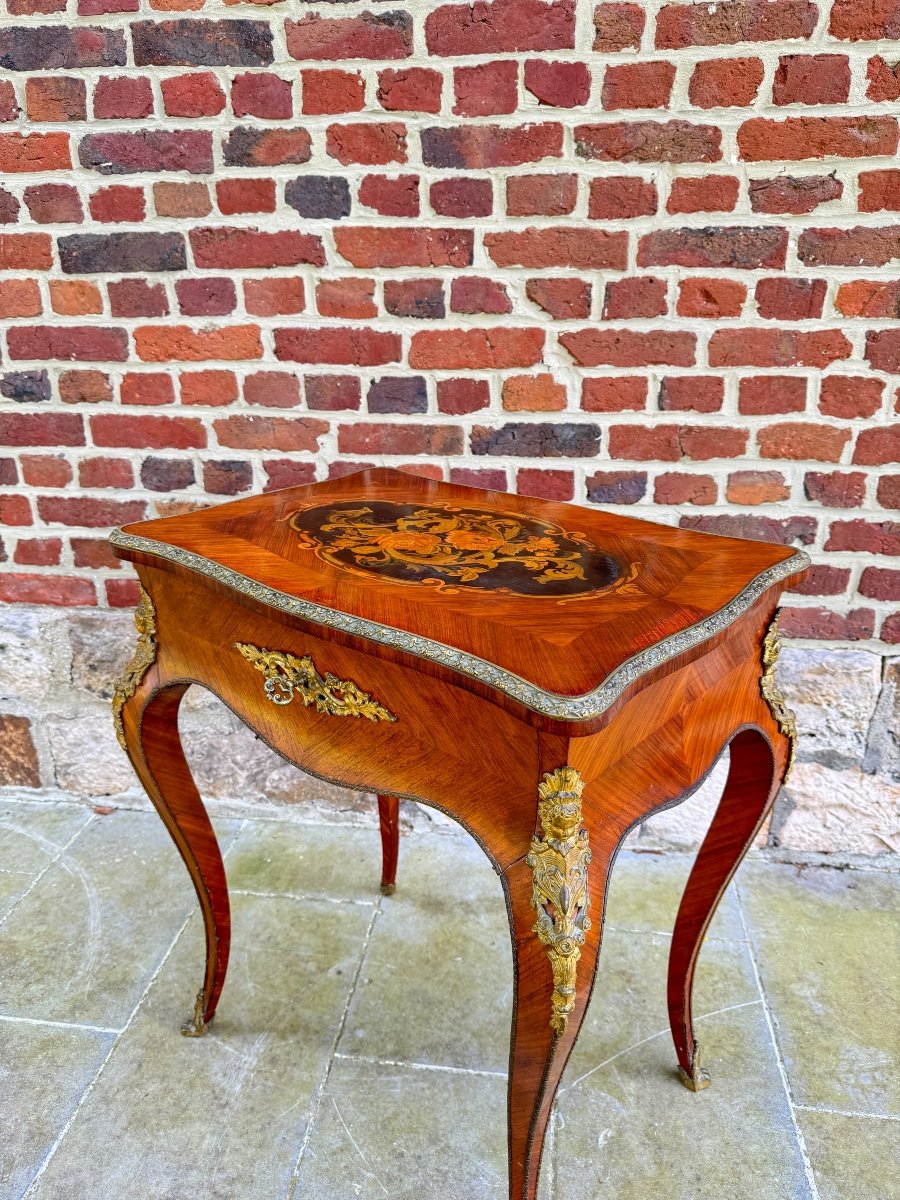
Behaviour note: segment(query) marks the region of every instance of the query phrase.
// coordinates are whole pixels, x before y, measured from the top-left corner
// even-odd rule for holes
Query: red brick
[[[729,176],[710,175],[698,178],[674,178],[667,205],[667,213],[718,212],[733,211],[737,203],[739,183],[736,178]]]
[[[456,484],[484,489],[492,489],[504,492],[507,491],[506,473],[502,470],[483,470],[451,467],[450,474],[450,482]]]
[[[137,354],[142,361],[149,362],[257,359],[263,355],[258,326],[253,325],[233,326],[214,329],[196,329],[180,325],[168,325],[164,327],[146,326],[137,327],[134,334]]]
[[[380,422],[376,424],[362,423],[340,426],[338,432],[338,447],[340,453],[405,455],[418,454],[460,454],[463,448],[463,431],[457,426],[419,424],[409,421],[404,424],[395,425]]]
[[[329,426],[326,421],[305,417],[274,417],[254,415],[239,415],[214,421],[214,428],[220,445],[240,449],[259,449],[269,451],[304,451],[316,453],[319,449],[318,438],[328,431]]]
[[[72,537],[71,542],[74,566],[78,568],[87,568],[92,570],[103,569],[121,569],[122,564],[113,552],[113,548],[105,538],[82,538]]]
[[[153,184],[153,192],[156,211],[159,216],[182,218],[204,216],[211,211],[211,204],[207,185],[200,183],[187,183],[165,182]]]
[[[83,212],[79,195],[75,188],[66,184],[44,184],[26,187],[24,194],[25,203],[33,220],[38,223],[77,223],[83,221]]]
[[[713,162],[721,159],[721,131],[717,126],[695,124],[681,120],[672,120],[666,122],[644,121],[620,122],[577,126],[574,131],[576,152],[583,159],[618,162],[661,163]]]
[[[276,357],[282,361],[288,361],[358,366],[380,365],[401,360],[401,338],[399,334],[365,328],[331,327],[318,326],[305,329],[278,329],[275,333]]]
[[[175,288],[179,312],[188,316],[218,316],[227,315],[233,312],[237,303],[235,284],[231,279],[219,277],[178,279]]]
[[[267,407],[287,408],[300,405],[300,388],[299,379],[291,373],[272,371],[261,371],[250,375],[244,380],[243,395],[247,403]]]
[[[421,369],[499,369],[532,366],[542,361],[545,334],[539,329],[493,327],[489,330],[480,329],[423,331],[413,334],[408,360],[410,367]]]
[[[335,70],[301,70],[302,88],[302,112],[311,115],[326,115],[362,111],[365,103],[365,83],[360,73]]]
[[[578,184],[577,176],[573,174],[553,173],[555,174],[511,176],[506,181],[507,214],[511,216],[523,216],[544,215],[549,216],[564,215],[572,212],[577,202]]]
[[[690,366],[694,364],[696,339],[694,334],[680,331],[639,332],[630,330],[589,329],[559,334],[559,342],[572,356],[575,362],[582,366],[609,365],[623,367],[635,367],[659,364],[679,366]]]
[[[419,193],[418,187],[419,181],[418,176],[410,175],[401,176],[391,179],[381,176],[369,175],[364,177],[359,186],[358,196],[360,203],[386,216],[418,216],[420,208]]]
[[[900,230],[897,226],[879,227],[856,226],[848,228],[804,229],[798,240],[798,255],[804,264],[810,266],[834,265],[845,266],[885,266],[900,254]]]
[[[717,59],[697,63],[694,68],[688,91],[690,103],[696,107],[705,109],[723,107],[747,107],[753,103],[763,78],[763,63],[757,58]]]
[[[263,464],[268,480],[265,491],[297,486],[315,482],[315,465],[311,463],[299,463],[293,460],[266,460]]]
[[[219,181],[216,185],[216,194],[218,209],[225,215],[232,215],[237,213],[274,212],[276,206],[275,183],[274,179],[232,179]]]
[[[543,470],[531,468],[520,468],[516,474],[516,494],[556,501],[571,501],[574,495],[574,475],[572,471],[562,470]]]
[[[20,460],[23,482],[30,486],[44,488],[65,488],[73,479],[73,466],[64,455],[46,455],[22,454]]]
[[[895,39],[900,37],[900,19],[895,0],[868,0],[861,4],[853,0],[834,0],[831,9],[829,32],[836,38],[854,41],[863,40]]]
[[[759,315],[765,319],[790,320],[803,320],[817,318],[822,315],[826,290],[826,281],[822,279],[781,278],[760,279],[757,284],[755,293]]]
[[[773,103],[777,105],[800,104],[840,104],[847,101],[850,88],[850,76],[849,61],[846,55],[819,54],[815,55],[792,54],[781,56],[773,79]]]
[[[140,278],[110,281],[107,288],[109,294],[111,315],[115,317],[149,317],[168,315],[168,303],[165,291],[161,284],[151,284]]]
[[[602,315],[604,320],[613,320],[635,318],[649,318],[665,315],[667,311],[667,284],[666,280],[650,277],[634,277],[611,281],[606,285]]]
[[[567,396],[565,385],[556,381],[549,373],[538,375],[519,375],[507,377],[502,384],[502,408],[507,411],[561,411],[566,408]]]
[[[459,116],[475,117],[513,113],[516,109],[518,100],[518,63],[512,60],[501,60],[468,67],[455,67],[453,73],[455,101],[453,112]]]
[[[829,156],[852,158],[895,154],[898,144],[898,126],[894,116],[861,116],[795,117],[779,121],[766,118],[751,118],[738,129],[738,145],[741,159],[745,161],[761,161],[819,159]]]
[[[872,56],[867,65],[867,98],[875,102],[888,102],[900,99],[900,63],[896,62],[892,64],[887,62],[880,56]]]
[[[92,417],[90,423],[95,446],[161,449],[166,448],[178,449],[201,448],[206,445],[206,432],[201,422],[194,418],[147,415],[104,414]]]
[[[305,163],[311,158],[311,138],[307,128],[267,128],[246,125],[233,128],[228,135],[223,147],[225,166],[258,168],[270,166]]]
[[[251,488],[253,483],[253,468],[251,463],[239,460],[206,461],[203,466],[203,485],[206,492],[218,495],[236,495]]]
[[[877,171],[863,171],[859,173],[858,180],[860,189],[859,202],[859,212],[890,211],[900,211],[900,169],[888,169]]]
[[[438,7],[425,19],[425,33],[428,52],[437,56],[478,55],[538,50],[575,49],[575,0],[492,0],[475,0],[470,6],[451,4]]]
[[[248,313],[255,316],[270,316],[296,314],[302,311],[305,303],[304,284],[301,278],[266,278],[262,279],[245,279],[243,283],[245,305]]]
[[[745,454],[749,436],[748,430],[741,428],[716,426],[683,427],[679,431],[679,443],[682,455],[689,459],[701,461],[723,458],[741,457]]]
[[[343,164],[385,165],[391,163],[405,163],[407,158],[406,128],[402,123],[376,123],[338,124],[330,125],[327,130],[326,149],[328,154]]]
[[[438,410],[452,415],[462,415],[481,410],[489,406],[490,400],[489,384],[486,380],[466,378],[438,380],[437,387]]]
[[[657,476],[654,486],[654,501],[658,504],[678,505],[687,504],[702,505],[715,503],[717,498],[717,487],[712,475],[697,475],[675,472],[665,472]]]
[[[711,366],[743,366],[780,367],[797,365],[822,368],[833,362],[849,357],[852,352],[852,346],[840,330],[828,330],[805,332],[783,329],[730,329],[715,331],[710,339],[709,360]]]
[[[0,600],[7,603],[24,603],[75,606],[95,605],[97,601],[93,582],[85,579],[51,574],[8,574],[0,577]]]
[[[154,104],[152,87],[149,79],[145,77],[122,76],[116,77],[101,76],[94,87],[93,98],[93,115],[95,119],[140,119],[152,115]]]
[[[443,79],[439,72],[423,68],[389,68],[379,72],[377,95],[378,101],[385,110],[421,113],[440,113]]]
[[[83,422],[81,416],[65,413],[27,413],[0,411],[0,443],[6,446],[85,446],[85,438]]]
[[[0,495],[0,526],[11,527],[24,527],[33,525],[34,521],[30,501],[25,495]]]
[[[12,560],[18,565],[31,566],[54,566],[60,564],[62,540],[58,538],[20,538],[16,546]]]
[[[112,185],[98,190],[91,195],[89,202],[89,211],[94,220],[103,223],[128,222],[138,223],[143,221],[145,216],[145,199],[143,189],[122,185]]]
[[[384,306],[386,311],[394,315],[424,319],[439,318],[445,316],[445,302],[442,279],[437,278],[427,279],[387,280],[384,284]]]
[[[592,77],[589,68],[585,63],[571,62],[550,62],[542,60],[527,60],[524,66],[524,83],[526,90],[536,97],[541,104],[552,107],[567,108],[580,107],[588,102]]]
[[[538,268],[569,268],[579,270],[605,269],[626,270],[627,264],[628,234],[561,226],[555,227],[533,228],[512,232],[493,232],[485,234],[484,245],[492,260],[499,266],[524,266]]]
[[[471,265],[473,252],[474,236],[471,229],[390,227],[381,226],[365,227],[342,226],[334,229],[335,244],[339,254],[354,266],[366,269],[381,267],[414,266],[422,267],[449,266],[459,267]]]
[[[768,458],[837,462],[840,458],[844,447],[852,435],[849,430],[818,424],[797,422],[774,424],[759,429],[757,436],[761,457]]]
[[[378,316],[378,308],[374,301],[374,280],[350,277],[336,280],[323,280],[318,283],[316,289],[316,302],[319,315],[349,319],[361,319]]]
[[[134,476],[131,463],[124,459],[103,457],[94,457],[82,461],[79,467],[79,487],[98,489],[107,488],[120,490],[129,489],[134,485]]]
[[[712,318],[740,316],[746,299],[747,291],[745,285],[729,279],[692,277],[680,281],[676,311],[680,316]]]
[[[804,477],[804,493],[807,499],[827,507],[846,508],[857,508],[865,501],[866,475],[861,472],[807,472]]]
[[[681,456],[678,427],[674,425],[660,425],[653,427],[630,425],[612,425],[609,430],[609,453],[611,458],[638,461],[678,461]]]
[[[900,614],[892,613],[885,617],[881,625],[879,636],[882,641],[888,644],[897,644],[900,640]]]
[[[879,428],[867,428],[859,432],[852,460],[856,464],[876,466],[900,462],[900,425],[894,424]]]
[[[609,53],[629,49],[639,49],[645,22],[644,8],[640,4],[612,2],[598,4],[594,10],[594,18],[595,35],[593,43],[593,50]]]
[[[325,266],[325,258],[321,238],[315,235],[290,231],[264,232],[254,229],[218,227],[192,230],[190,236],[195,265],[200,268],[233,268],[295,266],[299,264]]]
[[[454,169],[478,169],[519,166],[561,156],[563,152],[563,126],[555,122],[511,126],[467,124],[449,128],[440,127],[426,128],[420,133],[423,161],[426,166]]]
[[[680,527],[712,533],[722,536],[746,538],[752,540],[766,541],[789,545],[799,542],[807,546],[814,540],[818,524],[816,518],[811,516],[793,517],[779,520],[774,518],[754,515],[729,513],[717,515],[696,515],[682,517],[679,522]]]
[[[860,519],[842,521],[838,520],[831,523],[828,537],[823,548],[828,551],[847,551],[891,555],[900,555],[900,522],[894,521],[874,522]]]
[[[604,505],[637,503],[644,498],[647,486],[647,473],[630,471],[602,471],[589,476],[586,481],[587,497],[589,501]]]
[[[657,210],[658,198],[655,184],[633,176],[596,178],[590,181],[589,206],[588,216],[593,219],[626,219],[655,214]]]
[[[900,570],[874,567],[865,567],[860,578],[859,589],[861,595],[878,600],[892,601],[900,600]]]
[[[785,267],[787,248],[787,230],[771,226],[764,227],[728,226],[727,227],[666,229],[644,235],[639,239],[637,261],[640,266],[652,265],[715,268],[757,269],[762,267],[781,268]]]
[[[866,341],[865,356],[873,369],[896,374],[900,374],[900,329],[892,328],[866,334]]]
[[[719,377],[687,376],[667,376],[662,380],[659,391],[658,404],[660,411],[683,411],[716,412],[721,410],[724,399],[724,380]]]
[[[194,174],[207,174],[213,171],[212,135],[209,131],[187,130],[148,127],[131,132],[101,132],[88,134],[81,139],[78,150],[81,166],[107,175],[140,172],[155,173],[173,171],[183,171]]]
[[[312,14],[297,20],[285,20],[288,53],[294,58],[301,60],[327,60],[366,59],[385,60],[406,58],[412,53],[412,21],[407,13],[398,11],[379,14],[367,13],[345,18],[333,18]]]
[[[238,398],[238,385],[234,372],[226,370],[209,369],[200,371],[182,373],[179,380],[180,388],[180,400],[183,405],[226,406],[235,402]]]
[[[526,297],[555,319],[559,320],[576,319],[585,319],[590,315],[592,286],[590,282],[577,278],[542,278],[528,279],[526,286]]]
[[[58,122],[81,121],[86,120],[86,85],[83,79],[64,76],[34,76],[25,81],[25,95],[28,118],[34,122]]]
[[[821,204],[840,198],[843,194],[843,183],[832,175],[818,176],[779,176],[768,179],[752,179],[749,184],[749,195],[752,211],[773,214],[805,214],[811,212]]]
[[[488,278],[478,277],[461,277],[451,281],[451,298],[450,305],[451,311],[472,314],[480,313],[501,315],[512,312],[512,304],[503,283]]]
[[[643,377],[585,377],[582,381],[581,408],[586,411],[593,412],[642,411],[646,408],[648,381]]]
[[[361,387],[359,377],[352,375],[329,375],[320,376],[310,375],[304,376],[304,386],[307,407],[311,410],[321,411],[359,410],[361,406]]]
[[[86,403],[95,404],[113,401],[113,390],[109,376],[105,372],[94,370],[68,370],[61,373],[59,379],[59,389],[60,399],[65,403]]]
[[[739,382],[739,393],[738,412],[747,415],[768,415],[804,411],[806,404],[807,381],[804,377],[767,375],[742,378]]]
[[[602,107],[607,110],[625,109],[664,108],[668,105],[675,77],[675,66],[667,61],[630,63],[606,67],[601,98]]]
[[[38,512],[44,523],[100,528],[138,521],[144,517],[146,506],[144,502],[136,500],[122,501],[92,497],[40,496],[38,500]]]
[[[137,608],[140,600],[140,587],[137,580],[126,579],[108,579],[104,581],[104,586],[107,603],[111,608],[117,607],[131,609]]]
[[[465,219],[469,218],[490,216],[493,209],[493,185],[489,179],[475,179],[463,177],[440,180],[432,184],[429,190],[429,198],[433,209],[439,215]]]
[[[290,81],[268,73],[248,72],[235,76],[231,84],[231,104],[234,115],[238,117],[251,116],[272,120],[290,119],[293,114],[292,90]]]
[[[49,235],[42,233],[25,233],[21,234],[0,234],[0,270],[47,270],[52,266],[51,243]]]
[[[850,568],[839,568],[814,564],[809,569],[809,573],[801,583],[795,585],[789,589],[792,593],[806,595],[823,596],[843,594],[848,586],[850,575]]]
[[[820,607],[806,608],[782,608],[779,618],[780,632],[786,637],[830,640],[864,640],[872,637],[874,630],[874,612],[870,609],[855,609],[845,615]]]
[[[226,98],[217,78],[212,72],[195,72],[188,74],[160,80],[165,112],[170,116],[188,118],[216,116],[224,110],[226,103]]]
[[[883,381],[867,376],[830,375],[823,378],[821,382],[819,409],[823,414],[845,419],[864,418],[872,417],[881,406],[884,386]]]
[[[745,42],[781,41],[798,38],[808,38],[814,30],[818,15],[816,6],[808,0],[724,0],[714,6],[700,3],[677,3],[664,5],[657,16],[656,43],[657,48],[680,49],[699,45],[715,46]]]
[[[161,372],[129,373],[123,376],[120,391],[120,400],[122,404],[155,406],[174,402],[174,385],[171,377]]]
[[[35,326],[10,328],[7,337],[10,358],[15,360],[34,359],[42,361],[47,359],[89,361],[126,361],[128,356],[128,339],[125,330],[86,326]]]
[[[726,491],[726,498],[729,503],[739,505],[751,505],[767,503],[774,503],[790,498],[790,492],[781,473],[777,471],[748,470],[729,473]]]
[[[9,319],[39,316],[42,311],[42,301],[37,281],[29,279],[0,280],[0,317]]]

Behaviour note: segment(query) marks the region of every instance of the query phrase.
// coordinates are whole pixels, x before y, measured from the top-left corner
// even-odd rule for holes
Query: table
[[[671,528],[603,511],[457,486],[381,468],[128,526],[111,535],[116,554],[135,563],[141,586],[137,649],[113,695],[116,734],[183,857],[199,898],[206,930],[206,967],[187,1035],[201,1035],[215,1014],[229,961],[229,905],[222,854],[178,740],[177,713],[186,689],[195,682],[211,690],[272,748],[308,773],[379,795],[385,892],[396,885],[399,798],[409,798],[448,813],[476,838],[502,880],[513,947],[514,989],[508,1093],[509,1181],[511,1200],[534,1200],[548,1114],[595,984],[610,869],[625,835],[648,815],[682,801],[699,786],[727,745],[731,760],[724,794],[686,885],[671,943],[667,998],[680,1078],[693,1091],[708,1085],[691,1019],[692,981],[701,944],[720,897],[765,818],[792,761],[796,726],[773,677],[779,642],[774,611],[781,591],[802,577],[810,560],[792,548]]]

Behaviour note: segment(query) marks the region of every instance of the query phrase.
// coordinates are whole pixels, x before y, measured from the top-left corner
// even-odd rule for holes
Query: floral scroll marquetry
[[[546,947],[552,970],[554,986],[550,1024],[557,1035],[562,1034],[575,1005],[577,968],[586,934],[591,925],[589,917],[588,866],[591,860],[588,833],[582,829],[582,794],[584,783],[575,768],[565,766],[545,775],[539,787],[539,814],[544,838],[534,837],[526,861],[533,871],[532,904],[538,914],[534,932]]]
[[[774,719],[780,730],[789,740],[789,755],[784,777],[786,779],[794,763],[797,734],[797,730],[795,714],[788,706],[776,680],[775,669],[781,647],[776,614],[764,638],[762,648],[762,659],[763,671],[760,682],[761,692],[771,711]]]
[[[114,725],[117,739],[122,747],[126,748],[122,711],[127,700],[134,695],[146,672],[156,659],[157,649],[157,634],[155,609],[148,593],[141,587],[139,604],[133,617],[139,636],[135,651],[122,676],[115,685],[112,700]]]
[[[306,707],[314,706],[318,712],[341,717],[364,717],[372,721],[396,721],[397,717],[351,681],[342,680],[330,673],[320,674],[309,656],[298,657],[288,653],[267,650],[251,644],[235,643],[235,647],[264,677],[264,688],[267,698],[277,705],[287,705],[298,695]]]

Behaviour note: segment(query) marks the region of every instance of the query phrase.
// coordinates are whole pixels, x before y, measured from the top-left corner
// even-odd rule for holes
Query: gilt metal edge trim
[[[533,930],[546,949],[551,966],[554,984],[549,1023],[557,1037],[565,1032],[569,1015],[574,1011],[577,992],[577,969],[586,935],[592,926],[588,913],[590,902],[587,868],[592,858],[588,832],[582,828],[583,819],[581,796],[585,784],[576,768],[566,765],[545,774],[538,788],[539,800],[538,811],[543,837],[534,836],[525,861],[532,870],[532,906],[538,915]]]
[[[146,590],[141,586],[139,603],[134,613],[134,622],[139,635],[134,653],[121,676],[115,683],[112,700],[113,721],[117,740],[123,749],[127,749],[122,713],[125,704],[130,697],[134,695],[146,672],[156,659],[157,650],[156,627],[156,614],[152,599]]]
[[[776,678],[775,670],[781,647],[778,625],[778,613],[776,612],[764,636],[761,649],[761,655],[763,670],[760,680],[760,691],[769,708],[778,727],[789,743],[789,752],[782,783],[787,780],[794,763],[798,733],[795,714],[788,705]]]
[[[695,647],[737,621],[768,588],[811,564],[808,555],[801,551],[758,574],[726,605],[694,624],[663,639],[620,664],[593,690],[575,698],[550,692],[497,665],[434,640],[316,604],[272,588],[194,552],[116,529],[109,536],[113,545],[181,564],[265,605],[300,618],[409,653],[471,677],[502,692],[541,715],[562,720],[590,720],[604,713],[637,679],[663,663]]]

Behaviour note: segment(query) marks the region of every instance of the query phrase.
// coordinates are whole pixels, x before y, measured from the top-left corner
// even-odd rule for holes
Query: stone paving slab
[[[854,1197],[876,1200],[900,1200],[900,1172],[897,1167],[900,1156],[900,1121],[871,1118],[863,1119],[825,1112],[798,1111],[798,1119],[813,1166],[819,1200],[845,1200]]]

